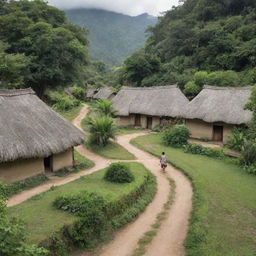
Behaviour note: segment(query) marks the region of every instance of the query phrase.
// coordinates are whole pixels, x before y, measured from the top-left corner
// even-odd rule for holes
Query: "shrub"
[[[251,165],[256,164],[256,142],[252,141],[246,141],[244,145],[244,150],[243,148],[241,160],[243,164],[250,166]]]
[[[224,151],[222,148],[212,148],[204,147],[198,144],[189,143],[184,146],[184,152],[189,153],[196,154],[205,155],[209,157],[218,158],[223,158],[225,156]]]
[[[228,141],[227,146],[228,148],[236,150],[241,152],[243,148],[246,138],[245,131],[243,129],[235,127],[232,131],[232,134],[228,137]]]
[[[88,130],[90,133],[90,139],[89,143],[92,144],[96,144],[100,146],[106,146],[110,138],[114,139],[115,137],[116,131],[116,127],[112,118],[108,116],[101,116],[99,117],[89,117],[85,120],[85,124],[88,128]]]
[[[72,88],[72,94],[76,99],[80,100],[84,100],[86,96],[86,92],[85,89],[77,86],[76,86]]]
[[[247,173],[256,175],[256,164],[252,165],[246,165],[242,166],[242,169],[247,172]]]
[[[113,163],[108,167],[104,178],[109,181],[111,182],[122,183],[129,183],[133,181],[134,180],[134,176],[133,175],[127,166],[121,163]]]
[[[83,192],[77,195],[71,196],[70,195],[66,196],[61,196],[55,199],[53,203],[53,206],[61,210],[66,211],[79,216],[84,216],[88,214],[90,212],[95,210],[96,209],[100,211],[102,211],[105,206],[105,202],[103,198],[95,193],[90,193],[86,191]]]
[[[163,132],[163,137],[162,135],[163,143],[168,146],[180,147],[183,145],[187,144],[190,134],[188,128],[183,125],[179,125],[172,129],[167,130]]]
[[[53,110],[54,109],[58,111],[66,111],[71,109],[80,105],[80,101],[76,99],[73,97],[63,97],[59,99],[58,98],[57,104],[56,102],[53,106]]]
[[[106,99],[101,99],[97,101],[94,106],[95,111],[99,113],[100,114],[113,117],[117,114],[117,112],[114,108],[111,101],[110,101]]]

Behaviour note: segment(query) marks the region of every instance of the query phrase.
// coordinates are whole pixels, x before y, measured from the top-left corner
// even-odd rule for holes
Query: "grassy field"
[[[70,109],[72,110],[64,111],[59,111],[57,112],[69,121],[71,122],[79,113],[83,106],[81,103],[80,106]]]
[[[185,153],[180,149],[163,146],[159,135],[149,135],[135,138],[133,144],[147,151],[159,156],[161,152],[165,151],[171,163],[183,170],[190,176],[193,181],[195,189],[194,198],[194,209],[189,233],[187,241],[187,255],[192,256],[198,255],[203,256],[256,256],[256,250],[256,177],[245,173],[238,166],[223,160],[219,160],[198,155],[194,155]]]
[[[135,163],[126,163],[130,168],[135,177],[135,182],[124,184],[116,184],[108,182],[103,179],[106,170],[102,170],[81,178],[75,181],[59,187],[55,187],[51,190],[41,194],[37,195],[23,203],[19,205],[9,208],[9,212],[11,216],[20,218],[25,222],[26,230],[28,231],[29,235],[28,239],[30,243],[38,243],[46,238],[55,231],[60,229],[64,224],[70,224],[75,221],[77,217],[74,216],[53,208],[52,204],[56,197],[63,195],[67,195],[76,194],[85,191],[93,192],[97,191],[97,193],[103,196],[106,200],[111,201],[116,200],[122,196],[126,195],[142,184],[148,171],[141,164]]]
[[[109,142],[105,147],[101,147],[96,145],[92,145],[86,144],[86,147],[91,151],[103,157],[111,159],[126,160],[134,160],[135,158],[136,157],[120,145],[114,142]]]

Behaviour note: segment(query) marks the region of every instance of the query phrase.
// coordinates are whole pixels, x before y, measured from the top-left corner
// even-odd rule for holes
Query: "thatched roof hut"
[[[252,87],[218,87],[205,85],[203,90],[188,104],[184,116],[189,119],[200,119],[208,123],[221,122],[238,125],[247,123],[251,120],[252,116],[252,112],[244,109],[245,104],[248,102],[251,92]]]
[[[86,93],[86,98],[93,98],[93,96],[99,91],[97,89],[93,88],[87,88]]]
[[[45,157],[63,152],[75,146],[82,144],[84,140],[84,135],[82,132],[51,109],[42,101],[37,97],[32,89],[22,89],[20,90],[0,90],[0,122],[1,126],[0,131],[0,162],[7,162],[22,159]]]
[[[130,114],[140,114],[154,116],[179,117],[183,117],[184,108],[189,102],[188,100],[181,91],[175,84],[170,86],[147,87],[139,88],[123,87],[113,99],[113,105],[118,112],[118,115],[123,116],[127,116]]]
[[[98,92],[94,95],[93,94],[93,99],[107,99],[111,98],[111,97],[113,94],[113,88],[111,87],[102,87],[104,88],[100,88]]]

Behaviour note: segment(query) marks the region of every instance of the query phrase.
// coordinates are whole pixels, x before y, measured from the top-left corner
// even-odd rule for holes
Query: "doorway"
[[[52,172],[53,170],[53,156],[48,156],[50,157],[44,158],[44,168],[46,172],[49,171],[47,172]]]
[[[136,127],[141,126],[141,115],[140,114],[136,114],[135,117],[135,125]]]
[[[151,117],[147,117],[147,129],[152,129],[153,118]]]
[[[221,141],[222,143],[223,139],[223,126],[215,125],[213,125],[213,141],[217,141],[219,142]]]

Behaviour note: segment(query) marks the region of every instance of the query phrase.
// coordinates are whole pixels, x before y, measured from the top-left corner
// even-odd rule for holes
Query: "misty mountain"
[[[90,55],[95,60],[100,60],[110,65],[120,65],[125,58],[133,53],[135,50],[143,47],[146,39],[146,30],[149,26],[153,26],[157,23],[157,18],[146,14],[147,13],[134,17],[104,10],[92,9],[75,9],[71,10],[66,10],[66,13],[71,22],[80,26],[88,28],[89,32],[90,46]]]

